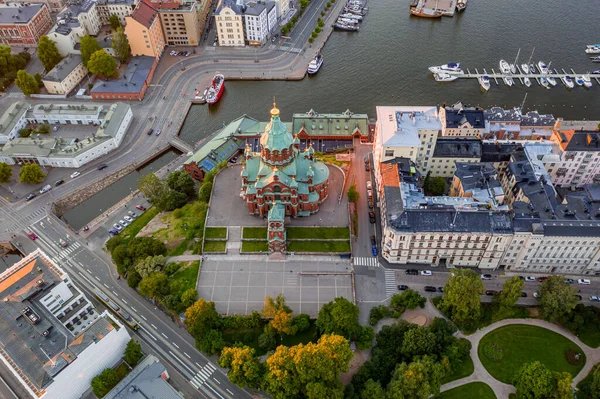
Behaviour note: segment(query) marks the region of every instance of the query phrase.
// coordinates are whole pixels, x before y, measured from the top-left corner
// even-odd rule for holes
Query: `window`
[[[385,156],[388,157],[393,157],[394,155],[394,150],[385,150]],[[412,151],[411,154],[412,156]]]

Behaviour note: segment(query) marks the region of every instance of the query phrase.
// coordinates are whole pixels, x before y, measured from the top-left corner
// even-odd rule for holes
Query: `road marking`
[[[210,373],[205,370],[200,370],[199,369],[198,374],[203,376],[204,378],[208,379],[210,377]]]
[[[147,332],[150,337],[156,341],[157,341],[157,338],[154,336],[149,332]]]
[[[185,356],[189,358],[190,359],[191,359],[190,355],[189,355],[185,352],[183,352]]]
[[[211,363],[207,363],[206,367],[208,367],[210,371],[212,369],[213,372],[216,371],[216,367]]]
[[[230,393],[232,395],[234,395],[233,392],[232,392],[228,389],[226,387],[226,391]]]
[[[85,277],[81,272],[78,272],[78,274],[80,274],[83,279],[84,279],[89,283],[91,283],[90,280]]]
[[[155,329],[157,329],[157,327],[153,324],[151,322],[151,326]]]
[[[132,306],[131,308],[133,311],[137,313],[137,310]]]
[[[217,379],[213,377],[213,380],[219,384],[220,385],[221,384]]]
[[[121,300],[126,304],[127,304],[126,300],[124,299]]]
[[[90,269],[85,269],[91,274],[92,273]]]
[[[202,367],[199,363],[195,362],[195,363],[198,367]]]
[[[102,284],[107,288],[111,288],[105,283]]]
[[[206,386],[212,390],[219,398],[224,399],[226,399],[222,396],[209,385],[207,384]]]
[[[113,294],[117,296],[119,295],[114,291],[112,291]]]
[[[179,347],[176,343],[172,342],[174,346],[178,348],[179,350]]]
[[[192,386],[196,389],[198,390],[199,389],[199,385],[193,380],[191,380],[189,381]]]
[[[97,276],[93,276],[99,281],[101,281]]]
[[[192,370],[180,359],[171,351],[169,349],[169,353],[176,359],[186,368],[193,374],[195,372]]]
[[[140,315],[146,322],[147,320],[143,315]]]

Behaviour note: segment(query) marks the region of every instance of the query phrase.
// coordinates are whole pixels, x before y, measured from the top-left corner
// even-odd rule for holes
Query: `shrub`
[[[308,42],[312,44],[314,42],[314,38],[313,37],[309,37],[308,40]]]
[[[388,306],[384,305],[381,305],[371,308],[370,313],[369,323],[373,326],[377,324],[377,322],[384,318],[393,316],[392,315],[392,311]]]
[[[300,332],[307,330],[310,326],[310,316],[306,314],[301,313],[293,317],[292,322],[293,325],[297,327],[297,331]]]
[[[485,356],[494,361],[501,361],[504,356],[503,350],[500,348],[498,344],[494,343],[492,344],[487,344],[483,346],[483,352]]]
[[[170,262],[172,263],[167,263],[164,268],[164,273],[169,276],[173,275],[175,273],[181,268],[182,264],[181,262]]]
[[[129,287],[136,289],[142,279],[141,275],[133,268],[130,272],[128,272],[127,282]]]

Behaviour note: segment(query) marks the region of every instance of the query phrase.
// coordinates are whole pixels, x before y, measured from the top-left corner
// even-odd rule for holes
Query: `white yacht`
[[[510,64],[510,67],[509,65],[511,73],[515,74],[516,73],[516,69],[515,64]]]
[[[587,45],[587,47],[585,51],[588,54],[600,54],[600,44],[596,44],[594,45]]]
[[[435,66],[429,67],[430,72],[434,73],[438,73],[443,72],[441,73],[462,74],[463,72],[460,63],[456,63],[452,62],[447,64],[439,66]]]
[[[548,83],[553,87],[555,87],[557,84],[556,79],[553,77],[549,75],[548,74],[547,79]],[[551,72],[550,73],[551,75]]]
[[[531,86],[531,82],[529,78],[524,76],[523,81],[526,87],[530,87]]]
[[[538,63],[538,67],[540,71],[541,74],[547,74],[548,72],[548,67],[543,61],[539,61]]]
[[[561,80],[565,86],[569,89],[573,89],[574,88],[574,84],[573,80],[570,76],[566,75],[561,76]]]
[[[529,65],[525,63],[523,64],[521,64],[521,69],[524,74],[528,74],[530,73],[529,69]]]
[[[592,86],[592,82],[589,76],[590,75],[584,75],[580,78],[584,81],[583,82],[584,87],[589,88]]]
[[[456,75],[452,75],[447,73],[441,72],[434,74],[434,76],[435,80],[439,82],[447,82],[456,80],[459,77]]]
[[[548,89],[550,89],[550,86],[547,79],[544,77],[540,77],[540,84],[544,87]]]
[[[575,76],[574,79],[574,81],[576,85],[582,87],[584,83],[583,76]]]
[[[323,57],[319,54],[317,54],[309,64],[307,69],[307,73],[312,75],[317,73],[322,65],[323,61]]]
[[[513,86],[514,82],[512,78],[510,77],[503,77],[502,79],[506,85],[510,87]]]
[[[482,76],[478,77],[478,80],[482,89],[487,92],[490,88],[490,78],[486,75],[487,76]]]
[[[501,72],[505,74],[507,74],[511,73],[511,69],[510,66],[507,61],[506,61],[502,59],[499,62],[499,67]]]

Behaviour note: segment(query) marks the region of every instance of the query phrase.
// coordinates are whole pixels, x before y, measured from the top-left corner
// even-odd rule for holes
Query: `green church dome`
[[[262,148],[267,149],[272,153],[275,151],[281,152],[285,149],[289,150],[293,143],[294,139],[292,135],[288,130],[285,124],[280,120],[279,111],[274,102],[273,108],[270,113],[271,115],[271,120],[266,127],[264,133],[261,135],[260,142]]]

